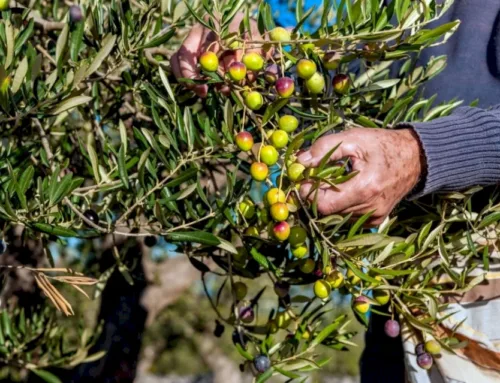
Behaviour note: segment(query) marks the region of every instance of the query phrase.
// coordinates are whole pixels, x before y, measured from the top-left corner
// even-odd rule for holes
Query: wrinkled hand
[[[392,130],[382,129],[354,128],[347,131],[322,137],[315,142],[309,150],[299,155],[298,160],[306,167],[317,167],[321,160],[332,148],[341,143],[339,147],[331,157],[332,162],[348,157],[352,160],[353,171],[359,171],[357,175],[345,183],[338,185],[338,190],[334,190],[328,184],[320,185],[318,192],[318,212],[323,215],[327,215],[335,213],[344,214],[353,213],[353,216],[360,216],[371,211],[375,211],[367,223],[371,225],[379,225],[390,213],[398,202],[403,198],[415,187],[424,168],[423,158],[418,138],[412,129]],[[315,197],[315,192],[311,192],[313,184],[309,182],[304,182],[300,190],[301,198],[308,198],[312,201]]]
[[[177,79],[183,78],[196,79],[201,79],[200,72],[198,66],[198,60],[201,54],[208,50],[218,53],[222,47],[216,42],[216,35],[201,24],[196,24],[192,29],[179,49],[171,58],[171,66],[174,74]],[[220,70],[225,73],[230,64],[235,61],[241,61],[243,54],[242,50],[230,50],[221,54],[220,61]],[[199,97],[204,97],[207,95],[208,85],[201,85],[185,84],[186,87],[193,90]],[[244,16],[244,13],[238,13],[231,22],[229,29],[230,33],[237,32]],[[256,20],[250,20],[251,36],[252,40],[264,40],[259,31]],[[261,47],[246,49],[245,53],[255,52],[264,56],[272,52],[265,52]],[[229,94],[229,88],[225,85],[219,90],[225,94]],[[244,39],[250,39],[249,33],[245,33]],[[252,81],[252,73],[248,73],[248,78]]]

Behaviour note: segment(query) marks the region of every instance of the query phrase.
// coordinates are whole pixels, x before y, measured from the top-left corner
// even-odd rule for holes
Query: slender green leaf
[[[254,247],[253,246],[250,252],[253,258],[262,266],[267,269],[269,268],[269,262],[266,257],[262,254]]]
[[[376,211],[370,211],[359,218],[349,231],[347,238],[349,239],[352,238],[363,225],[373,214]]]
[[[62,381],[55,375],[45,370],[37,369],[32,369],[31,371],[36,375],[44,380],[45,382],[50,383],[62,383]]]
[[[81,95],[82,96],[78,96],[72,97],[61,102],[53,109],[49,112],[50,114],[55,115],[61,114],[63,112],[78,106],[80,105],[87,104],[93,99],[89,96],[85,96]]]
[[[60,65],[64,51],[65,51],[68,39],[69,33],[69,25],[70,24],[66,23],[63,28],[57,40],[56,47],[56,56],[55,61]]]
[[[262,125],[264,125],[281,109],[290,102],[289,101],[288,99],[277,99],[279,100],[275,101],[267,107],[264,113],[262,120]]]
[[[437,227],[428,235],[423,244],[421,249],[420,250],[421,252],[425,251],[436,238],[441,232],[444,226],[443,224],[442,224]]]
[[[76,24],[76,26],[71,33],[70,42],[70,57],[72,61],[77,62],[78,58],[81,48],[83,41],[85,24],[86,23],[82,22]]]
[[[199,16],[197,12],[193,9],[187,0],[184,0],[184,3],[188,9],[192,16],[193,15],[197,21],[208,29],[210,30],[214,30],[213,29],[209,24],[205,22],[202,17]]]
[[[336,330],[337,330],[341,323],[341,321],[337,321],[325,327],[313,340],[310,345],[310,347],[313,347],[320,344],[332,333]]]
[[[120,178],[125,188],[128,189],[129,187],[129,177],[127,173],[126,164],[126,159],[125,148],[122,144],[119,149],[118,160],[118,167]]]
[[[56,226],[44,223],[35,223],[31,226],[37,230],[45,233],[57,236],[66,237],[78,237],[78,233],[75,231],[71,229],[59,226]]]
[[[362,235],[354,236],[348,239],[338,242],[338,246],[341,248],[353,247],[368,246],[375,245],[387,237],[377,233],[373,233],[371,234],[366,234]]]
[[[28,71],[28,61],[27,57],[24,57],[19,64],[12,82],[11,90],[13,94],[17,93],[23,83]]]
[[[15,55],[17,56],[22,49],[26,47],[26,43],[32,36],[34,29],[34,17],[29,20],[28,26],[22,30],[20,34],[16,37],[15,45],[14,47]]]
[[[220,244],[220,240],[214,235],[210,233],[199,231],[174,231],[176,232],[167,233],[165,236],[167,240],[174,242],[188,242],[197,243],[205,245],[217,246]]]
[[[56,183],[56,185],[55,192],[49,198],[51,205],[59,203],[69,192],[71,187],[72,187],[72,176],[73,175],[69,174],[63,177],[60,182]]]
[[[29,188],[33,180],[34,174],[34,167],[30,165],[29,167],[25,169],[20,178],[18,182],[19,184],[19,188],[21,193],[25,194],[26,192]]]
[[[166,31],[161,32],[160,34],[154,37],[148,42],[140,47],[139,49],[143,49],[155,47],[159,46],[166,43],[167,42],[174,36],[176,32],[176,28],[171,28]]]
[[[484,218],[479,224],[477,228],[480,229],[484,228],[490,225],[499,221],[500,219],[500,212],[494,212],[496,213],[492,213]]]
[[[6,57],[4,62],[4,66],[7,70],[12,63],[14,56],[14,28],[10,20],[8,19],[7,19],[4,24],[5,31],[6,45]]]
[[[236,349],[241,356],[250,361],[251,361],[254,359],[252,355],[247,351],[242,348],[241,344],[237,343],[236,342],[235,347]]]
[[[104,61],[109,55],[114,47],[117,39],[117,35],[108,35],[102,42],[102,46],[100,50],[94,58],[88,69],[86,73],[86,77],[90,76],[93,73],[98,70]]]
[[[271,368],[269,369],[257,377],[256,383],[263,383],[269,379],[273,374],[274,370]]]
[[[99,184],[100,181],[99,164],[97,155],[93,145],[90,141],[87,146],[87,150],[89,158],[90,159],[94,175],[94,177]]]
[[[160,67],[158,70],[163,84],[169,96],[174,103],[176,103],[176,99],[173,92],[169,82],[166,74],[162,68]]]

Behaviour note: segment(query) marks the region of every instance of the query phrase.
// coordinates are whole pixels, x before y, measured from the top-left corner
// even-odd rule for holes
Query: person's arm
[[[358,128],[322,137],[314,143],[310,149],[299,156],[298,160],[306,166],[315,168],[332,147],[341,144],[333,154],[330,160],[335,161],[348,157],[352,160],[354,170],[360,173],[334,190],[326,185],[319,190],[318,209],[320,213],[326,215],[336,213],[344,214],[351,213],[356,217],[375,210],[369,223],[380,224],[383,220],[404,197],[415,198],[434,192],[442,191],[461,190],[474,185],[489,185],[500,181],[500,107],[489,110],[462,106],[449,116],[423,123],[399,124],[396,129],[384,129]],[[312,184],[305,182],[301,188],[302,198],[315,199],[315,194],[311,192]]]
[[[408,124],[399,124],[398,127],[412,127],[418,136],[427,162],[425,177],[419,187],[411,193],[410,200],[434,192],[461,190],[476,185],[488,185],[500,182],[500,105],[490,110],[470,107],[461,107],[449,116],[427,122]]]

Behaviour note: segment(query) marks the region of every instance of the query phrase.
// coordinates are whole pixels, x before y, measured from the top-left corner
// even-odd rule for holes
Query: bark
[[[3,279],[1,284],[0,301],[0,308],[8,308],[17,306],[25,309],[27,314],[38,305],[43,302],[42,294],[36,285],[32,273],[24,269],[0,269]],[[0,257],[0,265],[41,267],[45,264],[43,249],[41,241],[25,238],[23,235],[24,230],[22,226],[16,226],[4,235],[8,244],[7,250]]]
[[[140,303],[141,296],[147,287],[147,283],[141,261],[145,247],[138,241],[120,238],[118,246],[126,250],[122,262],[129,267],[130,272],[135,284],[130,285],[120,271],[116,268],[107,283],[102,293],[100,310],[97,322],[102,324],[102,330],[96,343],[91,352],[106,351],[105,356],[97,361],[78,366],[75,370],[71,371],[63,381],[80,382],[87,382],[98,377],[98,382],[107,383],[117,382],[124,383],[132,383],[135,377],[147,313]],[[101,255],[99,262],[105,270],[115,262],[111,248],[107,248]],[[104,244],[109,239],[105,238]]]

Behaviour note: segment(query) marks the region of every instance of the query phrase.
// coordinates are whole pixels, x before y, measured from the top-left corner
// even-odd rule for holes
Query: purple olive
[[[259,373],[263,373],[269,369],[271,364],[269,359],[268,357],[264,355],[260,355],[255,358],[253,362],[255,368]]]
[[[239,316],[241,320],[245,323],[251,323],[254,319],[255,317],[253,308],[248,306],[249,307],[241,307],[239,311]]]
[[[415,352],[417,356],[422,354],[425,353],[425,344],[423,343],[419,343],[415,348]]]
[[[276,64],[270,64],[265,70],[264,74],[264,78],[268,83],[273,84],[277,81],[279,72],[278,67]]]
[[[281,298],[285,297],[289,292],[290,287],[289,283],[284,281],[280,281],[275,283],[274,288],[275,293]]]
[[[428,370],[432,367],[433,363],[433,359],[431,355],[428,353],[422,353],[424,354],[420,354],[417,358],[417,363],[419,366],[420,367],[426,370]]]
[[[82,20],[83,16],[81,8],[77,5],[74,5],[70,7],[69,11],[70,19],[71,23],[76,23]]]
[[[295,86],[294,82],[291,78],[287,77],[282,77],[277,80],[275,84],[275,88],[279,96],[286,98],[290,97],[293,94]]]
[[[397,338],[400,333],[400,326],[398,322],[394,320],[387,320],[384,326],[384,330],[386,335],[392,338]]]

